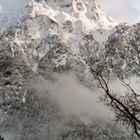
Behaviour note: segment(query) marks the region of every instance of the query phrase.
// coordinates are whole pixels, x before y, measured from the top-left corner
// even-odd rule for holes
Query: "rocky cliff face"
[[[95,1],[64,1],[49,1],[43,2],[41,1],[37,3],[33,2],[29,3],[17,18],[15,15],[15,22],[9,22],[5,25],[1,22],[2,27],[1,30],[1,36],[0,40],[1,44],[0,50],[1,56],[1,62],[0,66],[2,78],[1,82],[6,81],[6,83],[13,84],[7,79],[14,75],[20,76],[21,81],[25,78],[29,80],[34,74],[39,73],[43,74],[55,71],[56,72],[72,70],[77,72],[77,74],[83,76],[85,72],[88,67],[88,66],[83,60],[99,51],[109,31],[114,24],[109,18],[99,7]],[[9,73],[8,77],[5,73]],[[25,84],[21,82],[21,86]],[[15,80],[14,76],[12,80]]]
[[[139,52],[139,23],[131,27],[125,25],[121,25],[114,27],[116,24],[111,18],[106,15],[95,0],[52,0],[42,1],[36,0],[28,3],[26,7],[17,15],[15,15],[13,19],[8,22],[3,23],[10,18],[6,17],[1,19],[0,50],[0,96],[1,114],[6,117],[1,123],[1,132],[6,132],[14,128],[15,133],[20,133],[20,137],[16,139],[28,140],[29,139],[38,139],[45,140],[46,138],[50,140],[66,139],[76,139],[77,136],[80,139],[86,139],[90,140],[95,138],[90,130],[94,126],[87,126],[81,123],[79,128],[79,121],[71,122],[73,124],[69,124],[70,120],[62,121],[63,117],[58,112],[56,108],[48,100],[46,108],[46,100],[41,99],[34,93],[36,92],[33,88],[29,86],[31,81],[37,76],[41,76],[45,79],[50,80],[54,80],[54,73],[74,72],[82,83],[87,86],[91,86],[94,79],[90,72],[89,63],[92,59],[92,66],[96,67],[99,62],[104,60],[107,63],[109,71],[113,71],[114,76],[119,71],[124,74],[124,71],[127,71],[126,75],[130,74],[128,60],[136,69],[140,69],[136,63],[139,63],[138,56],[135,55]],[[55,119],[54,123],[62,122],[67,126],[71,126],[67,132],[56,134],[53,131],[54,127],[49,127],[45,125]],[[110,136],[105,135],[105,137],[102,135],[99,139],[107,140]],[[126,58],[126,62],[122,61],[122,54]],[[119,138],[113,134],[114,140]],[[123,139],[127,137],[124,135],[120,134]],[[100,131],[105,132],[106,127]],[[82,134],[86,132],[88,133],[84,136]],[[45,136],[41,134],[45,132]],[[45,117],[43,112],[46,112]],[[62,137],[58,137],[59,134]],[[79,130],[77,131],[76,126]]]

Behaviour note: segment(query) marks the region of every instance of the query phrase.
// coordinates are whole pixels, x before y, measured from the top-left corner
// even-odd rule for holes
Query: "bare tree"
[[[131,84],[126,82],[124,79],[125,79],[131,75],[134,75],[138,77],[140,76],[140,24],[137,24],[131,27],[123,25],[118,26],[118,29],[116,26],[116,31],[109,37],[102,52],[100,53],[98,58],[93,56],[93,58],[87,58],[86,62],[88,63],[91,69],[91,72],[93,75],[97,80],[99,84],[99,87],[103,89],[105,93],[104,97],[102,98],[106,105],[111,107],[113,110],[116,117],[116,121],[131,126],[135,134],[140,138],[140,95],[132,88]],[[111,80],[111,75],[114,75],[115,78],[119,79],[120,83],[127,89],[127,93],[123,96],[122,95],[111,90],[109,83]]]
[[[108,78],[104,77],[103,71],[101,69],[97,71],[91,68],[91,71],[95,78],[98,80],[100,88],[102,88],[103,89],[105,93],[104,98],[103,98],[106,105],[111,107],[112,108],[114,112],[116,117],[116,121],[119,122],[119,121],[132,127],[134,131],[134,132],[140,139],[140,95],[139,95],[133,90],[131,86],[124,81],[125,80],[120,79],[120,81],[124,87],[125,86],[128,90],[128,94],[125,96],[123,96],[117,97],[117,94],[114,94],[111,90],[109,86],[109,82]]]

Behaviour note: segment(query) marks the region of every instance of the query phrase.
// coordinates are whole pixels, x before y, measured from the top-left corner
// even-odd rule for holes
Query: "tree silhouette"
[[[106,105],[111,107],[112,108],[114,112],[116,117],[116,121],[118,122],[122,122],[122,124],[126,124],[132,127],[133,130],[136,135],[140,138],[140,95],[136,93],[130,85],[131,84],[127,84],[124,80],[120,79],[119,79],[123,86],[127,88],[128,90],[128,94],[126,96],[122,96],[118,97],[117,95],[113,93],[109,86],[109,81],[108,77],[105,77],[103,73],[103,69],[99,71],[100,70],[96,71],[95,70],[91,68],[91,71],[94,76],[98,81],[99,83],[99,87],[103,89],[105,93],[104,98],[102,98]]]
[[[4,140],[5,139],[1,136],[0,135],[0,140]]]

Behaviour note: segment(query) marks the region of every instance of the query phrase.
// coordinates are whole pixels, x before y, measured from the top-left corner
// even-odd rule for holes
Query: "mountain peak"
[[[102,25],[105,24],[111,25],[112,23],[112,26],[115,22],[108,16],[107,15],[101,8],[100,5],[99,5],[97,0],[50,0],[46,1],[47,5],[52,7],[53,8],[63,12],[65,12],[73,16],[77,16],[78,17],[79,15],[83,15],[91,21],[89,22],[95,22],[93,23],[98,22],[102,24]]]
[[[47,14],[51,14],[51,16],[57,20],[59,20],[59,18],[63,20],[61,22],[71,18],[72,22],[73,22],[77,21],[83,23],[81,24],[86,24],[87,28],[93,29],[94,28],[109,28],[117,24],[101,9],[102,8],[98,5],[98,1],[92,0],[44,0],[27,0],[24,2],[20,0],[18,2],[18,8],[15,8],[14,4],[10,3],[12,4],[8,6],[10,8],[7,8],[6,4],[4,5],[2,5],[2,15],[1,13],[0,22],[1,26],[3,26],[3,28],[1,29],[5,30],[5,28],[8,28],[17,22],[19,22],[20,17],[26,16],[31,12],[26,12],[28,7],[30,6],[34,10],[38,13],[37,14],[41,13],[45,15]],[[22,15],[26,13],[27,15]],[[3,12],[3,11],[7,11],[5,12]],[[6,21],[6,25],[5,23]]]

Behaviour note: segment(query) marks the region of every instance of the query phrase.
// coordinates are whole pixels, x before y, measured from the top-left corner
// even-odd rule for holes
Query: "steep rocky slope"
[[[15,135],[17,140],[39,139],[43,140],[47,139],[51,140],[86,139],[90,140],[93,139],[105,140],[110,139],[114,140],[123,139],[132,139],[124,130],[119,131],[119,128],[113,126],[112,122],[110,122],[103,127],[99,123],[94,121],[92,125],[85,124],[77,118],[66,117],[61,114],[58,107],[48,99],[44,99],[38,95],[37,91],[31,86],[31,81],[37,77],[42,77],[47,80],[54,81],[56,80],[54,73],[66,73],[71,72],[75,73],[82,84],[86,86],[96,86],[94,78],[90,72],[89,62],[93,67],[97,67],[100,62],[105,61],[108,65],[108,69],[112,71],[115,75],[123,66],[123,70],[129,69],[126,63],[120,64],[122,61],[120,55],[123,53],[128,60],[127,61],[131,62],[130,59],[135,60],[131,63],[135,65],[136,58],[133,57],[137,50],[133,49],[131,45],[139,46],[139,24],[130,27],[123,25],[114,28],[116,24],[111,18],[106,15],[95,0],[47,0],[46,2],[39,0],[30,2],[21,10],[19,14],[13,16],[12,20],[7,17],[2,18],[0,25],[1,26],[0,33],[0,99],[2,122],[1,120],[0,131],[2,133],[10,133]],[[99,128],[100,132],[96,133]],[[111,131],[112,127],[114,130]],[[132,48],[131,50],[127,49]]]
[[[129,76],[131,75],[135,75],[139,76],[140,66],[140,28],[140,24],[138,23],[134,25],[130,27],[130,26],[123,24],[116,27],[114,32],[109,38],[106,44],[105,51],[105,56],[107,57],[107,61],[110,68],[110,69],[120,77],[124,78]]]
[[[31,75],[38,73],[47,74],[54,71],[73,70],[78,72],[76,73],[82,76],[88,71],[87,65],[82,58],[87,59],[88,54],[89,55],[95,54],[96,51],[100,51],[99,46],[101,46],[105,40],[106,34],[108,34],[110,27],[115,24],[109,19],[94,1],[88,3],[88,1],[81,2],[71,1],[66,2],[52,1],[47,1],[47,4],[43,2],[35,3],[37,2],[31,2],[25,7],[24,12],[22,12],[15,18],[14,22],[7,22],[6,26],[2,21],[1,24],[1,41],[1,45],[0,49],[1,57],[1,64],[0,64],[2,79],[7,82],[3,84],[9,84],[8,78],[13,75],[17,75],[21,76],[21,81],[24,78],[29,80]],[[85,9],[79,9],[76,7],[78,4]],[[15,78],[12,79],[15,80]]]

